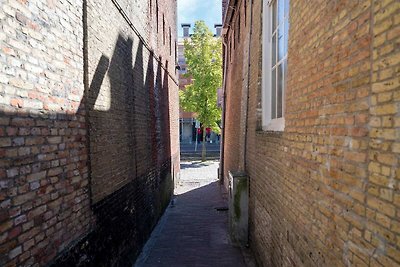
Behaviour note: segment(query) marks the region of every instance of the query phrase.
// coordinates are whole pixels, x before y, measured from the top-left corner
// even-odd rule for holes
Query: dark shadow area
[[[136,128],[134,98],[135,90],[143,87],[143,73],[139,73],[133,78],[133,72],[138,69],[137,64],[143,69],[143,62],[135,62],[135,66],[132,69],[132,58],[133,40],[124,38],[119,36],[114,49],[113,55],[107,68],[107,72],[103,72],[108,59],[103,55],[98,64],[90,86],[87,95],[90,140],[92,181],[91,185],[92,189],[92,200],[96,202],[125,184],[133,177],[136,176],[135,147],[135,130]],[[100,99],[97,109],[95,108],[95,104],[98,99],[101,86],[105,75],[108,75],[109,81],[110,99]],[[139,43],[136,53],[143,56],[142,45]],[[138,82],[142,85],[137,86]],[[108,179],[111,177],[115,179]]]
[[[149,109],[150,127],[150,131],[148,136],[150,137],[151,153],[151,158],[152,162],[157,162],[157,136],[156,112],[157,111],[156,102],[156,87],[154,83],[154,69],[153,60],[149,60],[149,65],[146,77],[147,77],[149,93],[148,102],[149,100]],[[150,54],[150,58],[153,58],[154,56],[153,52],[151,50]],[[157,77],[159,76],[158,72],[157,73]]]
[[[161,101],[162,107],[162,119],[163,123],[162,124],[165,131],[163,136],[165,139],[164,141],[166,154],[164,155],[171,155],[171,134],[170,123],[170,119],[169,102],[170,104],[169,95],[169,78],[166,71],[164,69],[164,77],[162,85],[162,98],[165,101]],[[168,59],[165,63],[165,69],[167,70],[169,66],[169,64]]]

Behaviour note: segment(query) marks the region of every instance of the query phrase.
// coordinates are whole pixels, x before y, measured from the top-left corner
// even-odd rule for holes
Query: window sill
[[[283,132],[285,127],[285,119],[283,118],[277,118],[279,119],[274,119],[270,120],[267,124],[262,126],[263,131],[270,131]]]

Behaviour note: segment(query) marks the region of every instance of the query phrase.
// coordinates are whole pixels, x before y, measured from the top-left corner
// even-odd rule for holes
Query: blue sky
[[[196,20],[204,20],[214,34],[215,31],[214,24],[222,23],[221,13],[222,8],[221,4],[222,0],[178,0],[178,36],[182,36],[181,23],[190,23],[192,26],[191,30],[193,30],[193,25]]]

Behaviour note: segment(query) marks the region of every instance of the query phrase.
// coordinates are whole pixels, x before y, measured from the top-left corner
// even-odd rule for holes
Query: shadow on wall
[[[136,52],[132,53],[134,46],[133,40],[119,35],[111,60],[103,54],[99,60],[86,96],[88,117],[91,171],[90,180],[91,197],[96,224],[91,234],[57,260],[55,264],[67,266],[77,265],[103,266],[131,264],[147,239],[161,214],[168,204],[173,188],[170,170],[171,165],[168,88],[168,75],[165,70],[163,77],[161,65],[158,61],[156,78],[154,82],[154,59],[152,53],[148,57],[146,77],[144,77],[143,44],[139,41]],[[102,89],[107,75],[108,76],[111,102],[107,111],[97,109],[97,103],[102,103]],[[133,68],[133,53],[136,56]]]
[[[135,88],[143,88],[143,53],[142,44],[139,43],[136,55],[135,65],[132,69],[132,58],[133,40],[128,38],[126,41],[122,36],[119,36],[115,46],[111,60],[102,54],[87,93],[87,104],[90,140],[91,174],[92,199],[95,203],[127,183],[132,177],[137,176],[137,164],[136,162],[137,154],[135,150],[136,140],[136,135]],[[109,82],[109,88],[105,85],[100,97],[101,88],[107,74]],[[106,102],[110,102],[106,112],[100,109],[109,104]],[[108,179],[113,176],[116,179]]]
[[[171,169],[168,87],[168,75],[166,69],[163,75],[160,61],[154,76],[154,59],[152,55],[148,56],[146,77],[144,76],[143,45],[139,42],[134,53],[134,40],[119,35],[111,59],[104,55],[100,57],[91,82],[86,88],[77,112],[73,114],[35,112],[30,110],[16,111],[6,106],[0,111],[3,123],[9,130],[6,134],[16,141],[22,134],[26,141],[0,147],[1,165],[7,172],[0,172],[3,188],[0,193],[0,200],[11,203],[5,208],[6,216],[0,216],[0,223],[12,221],[12,210],[21,208],[20,216],[25,216],[32,227],[0,241],[0,247],[11,251],[42,231],[43,239],[40,246],[32,247],[30,254],[33,261],[45,266],[50,260],[54,266],[95,266],[130,265],[134,260],[169,201],[173,188]],[[97,104],[104,100],[103,91],[108,76],[110,96],[110,109],[102,111],[97,108]],[[0,265],[5,265],[10,261],[7,254],[0,256]],[[86,60],[85,73],[90,68]],[[57,226],[57,231],[45,231]],[[132,54],[136,55],[134,66]]]

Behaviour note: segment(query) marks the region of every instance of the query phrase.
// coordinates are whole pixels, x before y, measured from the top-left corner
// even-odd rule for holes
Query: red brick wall
[[[175,141],[174,147],[176,155],[176,136],[175,129],[170,127],[170,123],[175,123],[176,119],[168,107],[168,99],[174,100],[171,106],[176,105],[176,93],[175,66],[175,53],[170,54],[169,29],[175,20],[174,13],[164,3],[159,5],[159,29],[153,28],[138,24],[137,28],[147,44],[154,43],[157,54],[152,54],[130,27],[113,3],[88,3],[88,64],[90,105],[91,131],[92,193],[94,202],[98,201],[131,181],[132,177],[145,175],[154,167],[170,158],[171,140]],[[150,11],[144,2],[137,12],[129,12],[131,7],[123,1],[119,1],[120,6],[127,6],[126,11],[130,21],[136,21],[140,18],[146,18]],[[104,10],[106,19],[98,20],[98,10]],[[153,18],[151,22],[154,24],[156,10],[153,6],[152,12]],[[101,73],[101,64],[105,65],[107,72]],[[171,39],[173,50],[176,35],[174,34]],[[169,129],[175,136],[169,138]],[[163,34],[163,18],[166,26]],[[156,162],[152,162],[152,157],[156,157]],[[151,91],[142,88],[151,87]],[[172,72],[172,78],[167,74]],[[121,69],[124,64],[128,67]],[[102,34],[105,30],[107,35]]]
[[[285,95],[285,130],[281,132],[266,132],[261,130],[261,35],[262,1],[253,1],[249,96],[245,158],[246,170],[250,179],[250,243],[262,266],[315,266],[362,265],[395,266],[400,264],[400,236],[399,227],[400,205],[398,200],[399,178],[399,93],[398,71],[399,67],[399,3],[395,1],[362,1],[357,3],[350,1],[321,1],[317,6],[299,1],[291,1],[287,89]],[[237,100],[238,78],[244,70],[240,52],[234,51],[232,57],[233,63],[228,65],[227,86],[227,105],[224,171],[236,170],[235,162],[240,162],[241,149],[231,145],[236,138],[228,129],[235,115],[240,114],[243,101]],[[232,28],[228,33],[228,43],[232,41]]]
[[[121,0],[104,3],[78,0],[65,2],[55,1],[10,1],[0,6],[0,18],[2,29],[0,35],[0,266],[56,265],[61,266],[131,264],[168,202],[175,182],[179,177],[178,92],[175,73],[176,1],[159,1],[159,27],[157,31],[155,1],[130,2]],[[115,3],[119,4],[125,15],[118,11]],[[137,33],[129,25],[129,21],[133,22]],[[164,14],[165,31],[161,28]],[[171,43],[168,37],[171,27]]]

